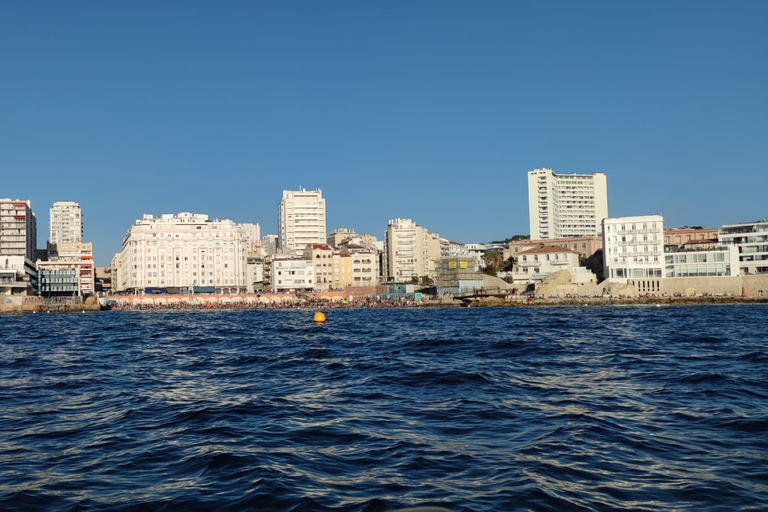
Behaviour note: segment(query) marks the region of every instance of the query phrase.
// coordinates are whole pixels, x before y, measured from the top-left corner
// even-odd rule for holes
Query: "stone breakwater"
[[[101,307],[95,298],[84,301],[62,301],[58,302],[46,301],[41,298],[35,297],[23,297],[19,300],[15,297],[4,297],[0,296],[0,313],[32,313],[67,312],[91,312],[100,311]]]

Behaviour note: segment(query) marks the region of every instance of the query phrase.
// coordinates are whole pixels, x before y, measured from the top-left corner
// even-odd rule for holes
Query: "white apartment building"
[[[570,237],[601,236],[601,221],[608,216],[606,175],[602,173],[584,174],[557,174],[547,167],[528,172],[530,240]]]
[[[313,262],[307,259],[295,256],[276,254],[273,258],[271,264],[271,290],[276,293],[287,291],[292,291],[303,290],[310,291],[314,289],[315,285],[314,281]]]
[[[602,221],[603,236],[604,262],[604,276],[611,281],[622,282],[630,282],[640,280],[657,280],[664,277],[665,262],[664,255],[664,241],[663,219],[662,215],[630,216],[629,217],[607,218]]]
[[[278,231],[277,250],[288,253],[301,254],[305,246],[309,244],[326,244],[326,206],[320,189],[308,191],[302,188],[297,191],[284,190],[282,199],[278,205]]]
[[[760,221],[724,225],[719,229],[718,236],[719,242],[727,246],[734,245],[738,248],[739,267],[741,275],[768,274],[768,218]]]
[[[36,292],[37,284],[37,275],[34,262],[36,258],[37,234],[37,228],[36,217],[31,208],[31,202],[27,200],[0,199],[0,295],[26,294],[31,295]]]
[[[418,278],[428,275],[429,267],[428,259],[429,255],[429,249],[428,230],[409,219],[397,218],[389,220],[388,227],[385,233],[387,276],[390,281],[399,282],[410,282],[414,277]]]
[[[61,242],[81,242],[83,238],[83,220],[81,208],[77,202],[69,201],[56,201],[50,209],[49,224],[49,242],[55,244]]]
[[[533,282],[544,278],[561,270],[567,270],[573,272],[579,267],[579,253],[566,248],[551,246],[544,246],[540,247],[533,247],[517,253],[517,261],[513,271],[515,282],[519,281],[524,282]]]
[[[129,229],[123,241],[122,249],[113,262],[113,291],[140,290],[148,288],[187,287],[227,293],[234,293],[247,290],[246,265],[248,238],[242,226],[228,219],[220,220],[209,220],[208,215],[185,212],[176,214],[164,214],[158,217],[147,213]]]

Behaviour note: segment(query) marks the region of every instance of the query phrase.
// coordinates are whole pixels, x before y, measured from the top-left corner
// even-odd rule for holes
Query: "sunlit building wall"
[[[166,214],[156,217],[147,213],[129,229],[124,239],[119,264],[115,266],[120,273],[118,279],[119,291],[130,289],[136,290],[152,287],[215,287],[217,291],[234,292],[246,289],[246,262],[248,238],[241,226],[231,220],[209,220],[208,215],[184,212],[177,214]]]
[[[83,218],[81,208],[77,202],[69,201],[58,201],[53,203],[50,209],[49,222],[49,242],[55,244],[61,242],[81,242],[83,238]]]
[[[601,236],[601,221],[608,216],[606,175],[602,173],[584,174],[558,174],[547,168],[533,170],[528,173],[528,184],[530,235],[531,240],[583,236]]]
[[[320,189],[308,191],[302,188],[297,191],[284,190],[282,199],[278,205],[278,230],[277,249],[286,252],[301,254],[305,246],[309,244],[326,244],[326,205]]]
[[[664,236],[663,219],[661,215],[605,218],[602,223],[603,231],[604,263],[604,277],[616,282],[628,282],[633,279],[659,279],[664,277],[664,249],[663,242]]]

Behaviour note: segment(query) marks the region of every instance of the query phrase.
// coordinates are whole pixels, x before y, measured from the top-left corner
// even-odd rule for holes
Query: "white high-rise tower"
[[[530,170],[528,178],[530,236],[532,240],[570,237],[593,236],[600,236],[602,232],[601,221],[608,216],[606,175],[602,173],[595,173],[587,175],[579,174],[556,174],[550,168]]]
[[[308,191],[302,188],[297,191],[284,190],[282,199],[278,205],[278,232],[277,249],[281,251],[301,254],[307,244],[326,244],[326,211],[325,202],[320,189]]]
[[[52,206],[50,210],[49,225],[50,230],[49,241],[52,245],[61,242],[82,242],[83,234],[83,230],[82,213],[80,205],[76,202],[70,201],[57,201]]]

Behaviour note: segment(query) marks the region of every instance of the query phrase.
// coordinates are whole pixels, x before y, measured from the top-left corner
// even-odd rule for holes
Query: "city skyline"
[[[768,148],[768,68],[764,63],[768,36],[760,25],[768,11],[764,2],[619,5],[608,3],[527,5],[493,2],[472,6],[454,3],[337,4],[336,8],[308,3],[211,5],[191,3],[74,6],[46,3],[0,7],[0,41],[13,50],[4,55],[0,165],[4,180],[0,197],[30,200],[38,220],[39,240],[47,240],[48,210],[55,201],[70,200],[81,204],[85,239],[93,242],[97,265],[106,266],[133,222],[144,214],[190,212],[260,224],[263,234],[278,232],[275,211],[282,190],[322,188],[327,204],[327,229],[344,226],[382,238],[389,218],[409,218],[446,238],[467,242],[487,242],[529,232],[526,172],[545,166],[560,174],[604,172],[609,179],[608,216],[663,214],[667,226],[698,225],[710,227],[765,218]]]

